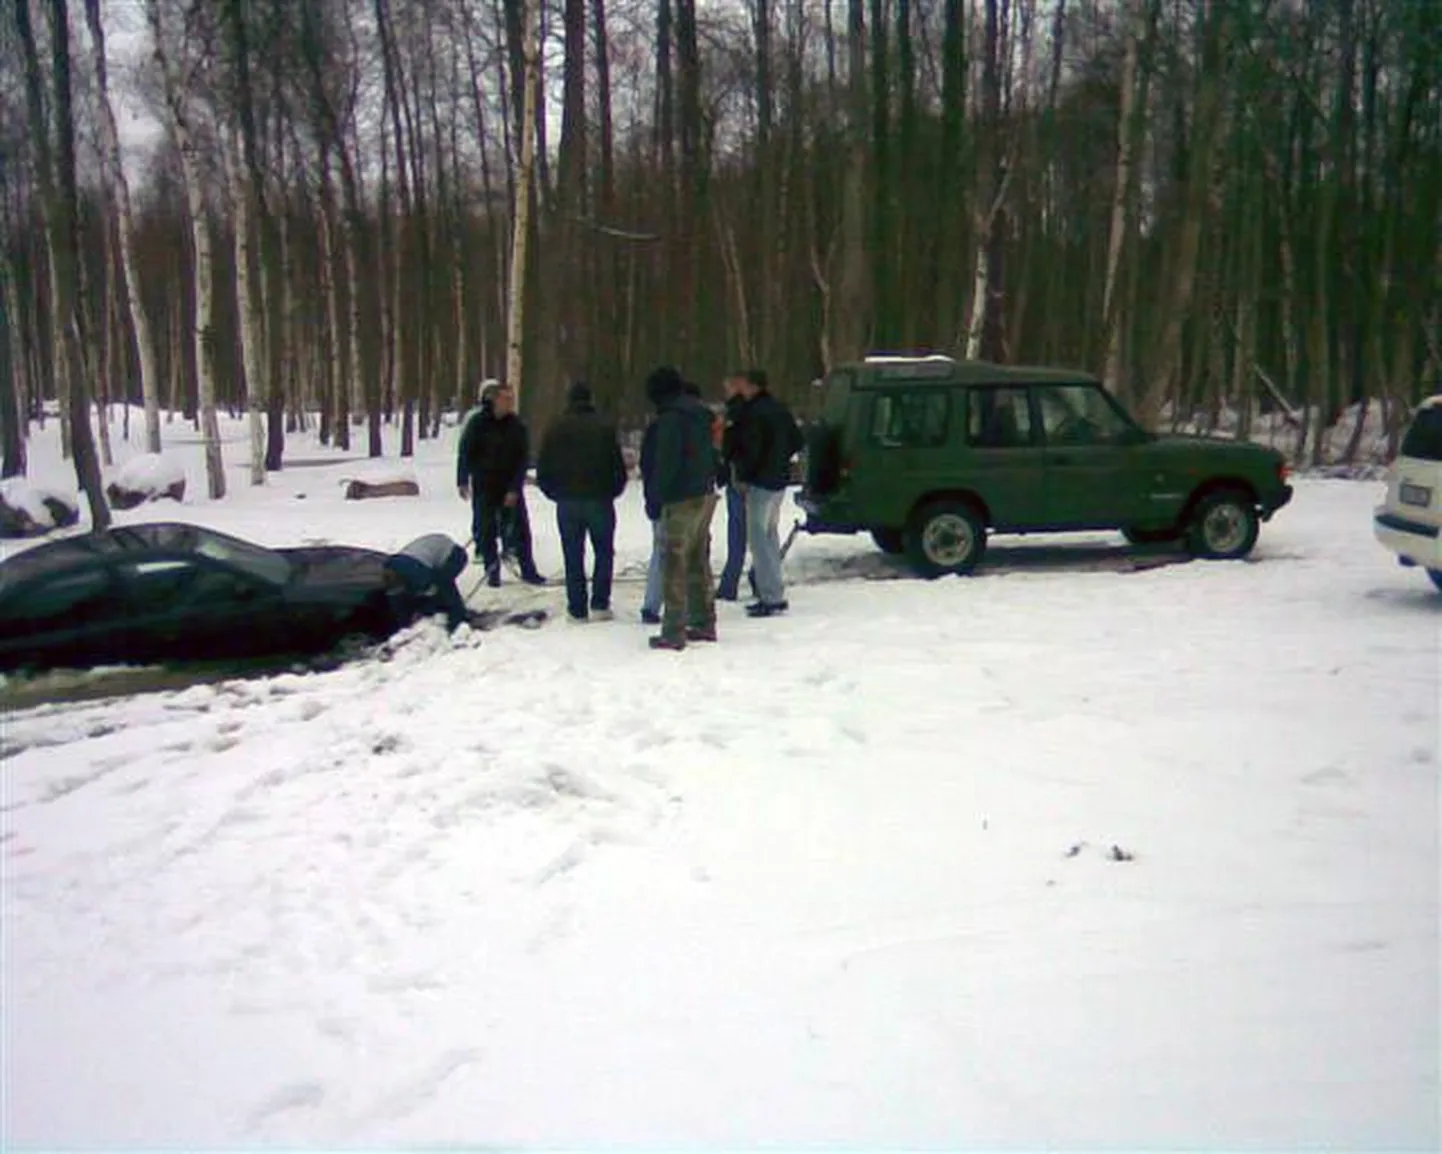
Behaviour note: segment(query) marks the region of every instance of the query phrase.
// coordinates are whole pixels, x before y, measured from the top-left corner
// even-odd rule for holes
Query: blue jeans
[[[586,618],[590,609],[604,611],[610,608],[614,566],[614,541],[616,522],[614,504],[608,500],[560,500],[555,508],[565,571],[568,612],[573,618]],[[588,536],[594,555],[594,568],[588,602],[585,549]]]
[[[652,548],[648,566],[642,608],[644,612],[659,615],[662,609],[663,597],[663,573],[664,539],[663,522],[659,519],[652,522]]]
[[[725,564],[718,583],[717,596],[726,599],[736,599],[745,561],[747,545],[747,527],[744,494],[733,484],[728,484],[725,491],[727,519],[727,547]]]
[[[781,572],[780,540],[778,527],[781,505],[786,490],[768,490],[749,485],[745,495],[745,516],[748,543],[753,560],[758,601],[768,605],[776,605],[786,600]]]

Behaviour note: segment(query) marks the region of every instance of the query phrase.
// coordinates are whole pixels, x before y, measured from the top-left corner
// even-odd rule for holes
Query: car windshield
[[[1433,405],[1419,410],[1400,447],[1400,455],[1409,458],[1431,461],[1442,461],[1442,405]]]

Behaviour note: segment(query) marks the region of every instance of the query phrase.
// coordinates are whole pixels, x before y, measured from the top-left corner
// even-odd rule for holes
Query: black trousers
[[[472,507],[472,531],[476,550],[488,574],[499,573],[500,552],[514,554],[523,575],[529,577],[537,573],[534,559],[531,530],[524,492],[518,493],[515,505],[509,508],[504,505],[504,494],[488,494],[473,482],[471,491]]]

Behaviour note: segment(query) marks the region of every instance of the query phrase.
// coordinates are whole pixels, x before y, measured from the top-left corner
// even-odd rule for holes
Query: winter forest
[[[405,456],[490,375],[512,379],[533,425],[557,411],[569,378],[589,378],[601,403],[630,423],[643,417],[640,381],[652,364],[669,361],[709,388],[727,368],[759,364],[801,414],[827,366],[872,351],[932,350],[1005,362],[1073,365],[1099,373],[1145,422],[1217,423],[1219,414],[1283,413],[1291,455],[1303,465],[1356,456],[1364,420],[1396,437],[1410,405],[1442,382],[1442,0],[90,0],[87,0],[5,0],[0,36],[0,398],[5,476],[24,472],[27,429],[57,412],[96,526],[107,523],[99,472],[115,436],[162,448],[169,423],[193,421],[207,439],[210,496],[224,495],[217,413],[250,414],[252,481],[283,465],[287,431],[306,430],[338,449],[380,455],[383,423],[396,423]],[[120,95],[159,128],[142,157],[125,137]],[[120,33],[144,48],[121,64],[106,41]]]

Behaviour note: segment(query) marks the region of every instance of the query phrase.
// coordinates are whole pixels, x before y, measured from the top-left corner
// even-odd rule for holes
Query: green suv
[[[1241,558],[1253,550],[1260,525],[1292,498],[1282,454],[1254,444],[1196,437],[1161,437],[1145,431],[1093,376],[1068,370],[1006,366],[941,357],[877,357],[835,368],[825,379],[820,419],[810,432],[805,483],[798,501],[808,517],[801,529],[815,533],[870,532],[882,551],[905,554],[914,571],[925,577],[969,573],[983,558],[988,534],[1118,529],[1134,544],[1182,543],[1195,556],[1220,559]]]

